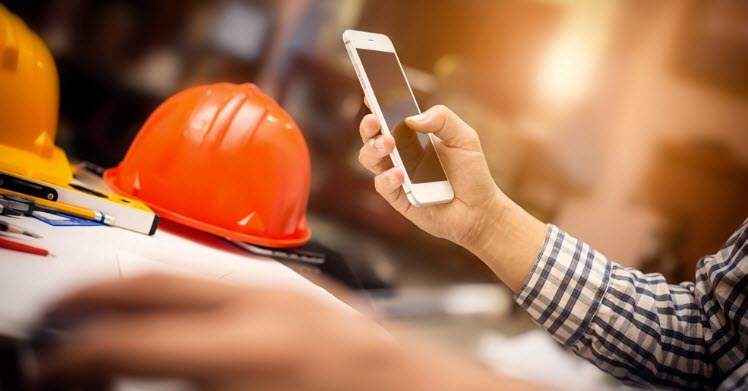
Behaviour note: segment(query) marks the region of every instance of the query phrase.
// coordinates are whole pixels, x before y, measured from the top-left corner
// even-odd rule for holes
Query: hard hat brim
[[[289,237],[276,238],[240,233],[193,219],[172,211],[166,206],[155,204],[146,200],[141,200],[154,210],[157,214],[166,219],[206,232],[228,239],[246,242],[262,246],[278,248],[289,248],[303,246],[311,237],[311,229],[299,230]],[[118,168],[114,167],[105,171],[103,178],[107,186],[113,191],[118,194],[129,197],[138,198],[136,195],[130,194],[124,191],[117,185],[118,181]]]
[[[63,150],[58,147],[54,147],[52,154],[49,158],[45,159],[32,152],[26,151],[9,146],[0,144],[0,170],[21,177],[62,186],[66,186],[72,182],[73,176],[68,160]]]

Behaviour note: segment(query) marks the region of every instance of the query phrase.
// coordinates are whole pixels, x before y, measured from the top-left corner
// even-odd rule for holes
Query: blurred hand
[[[435,146],[454,191],[455,197],[453,202],[418,208],[411,205],[403,189],[404,173],[400,168],[394,168],[389,157],[395,146],[394,137],[380,134],[380,123],[374,114],[365,115],[360,125],[360,132],[364,145],[359,154],[359,162],[376,175],[375,184],[377,191],[399,212],[423,230],[435,236],[447,239],[469,249],[474,246],[483,233],[487,232],[486,225],[497,223],[508,200],[495,184],[491,176],[476,132],[445,106],[435,106],[420,115],[408,118],[405,125],[419,133],[433,133]],[[398,149],[404,154],[412,143],[404,143],[408,145],[398,145]]]
[[[152,275],[118,282],[101,283],[84,288],[60,301],[50,313],[57,316],[82,312],[95,315],[72,332],[61,345],[41,358],[42,384],[71,385],[101,384],[115,376],[125,376],[186,379],[199,389],[222,390],[325,390],[404,390],[491,389],[497,386],[498,376],[468,360],[424,346],[406,350],[374,322],[355,312],[322,302],[301,293],[276,288],[242,287],[201,280]],[[527,389],[525,385],[506,380],[501,385]]]

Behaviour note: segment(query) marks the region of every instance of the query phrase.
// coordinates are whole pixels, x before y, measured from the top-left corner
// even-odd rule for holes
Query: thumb
[[[477,133],[448,108],[442,105],[437,105],[418,115],[406,118],[406,123],[408,127],[420,133],[432,133],[441,140],[443,141],[446,146],[454,148],[466,148],[479,147],[479,143]]]

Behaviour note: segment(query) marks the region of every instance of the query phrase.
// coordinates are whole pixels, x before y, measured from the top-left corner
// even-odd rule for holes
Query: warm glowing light
[[[538,65],[536,92],[540,104],[548,109],[564,111],[578,103],[587,93],[591,92],[595,75],[609,43],[613,22],[620,0],[540,0],[558,7],[565,12],[554,38]]]
[[[589,84],[592,71],[592,55],[584,48],[582,44],[571,39],[561,39],[554,43],[549,49],[541,64],[538,77],[538,90],[542,101],[547,104],[555,106],[564,106],[572,104],[579,100],[584,94]]]

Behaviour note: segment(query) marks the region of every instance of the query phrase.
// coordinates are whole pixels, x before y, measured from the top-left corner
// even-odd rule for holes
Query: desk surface
[[[103,226],[56,227],[31,217],[11,218],[2,215],[1,219],[42,235],[42,240],[18,235],[7,235],[7,237],[49,250],[53,256],[45,257],[0,249],[0,333],[19,335],[34,321],[49,302],[79,285],[96,280],[124,278],[147,272],[182,274],[242,284],[274,284],[302,290],[330,301],[342,304],[330,294],[274,260],[249,254],[221,239],[190,228],[163,220],[157,233],[152,237],[116,228]]]

